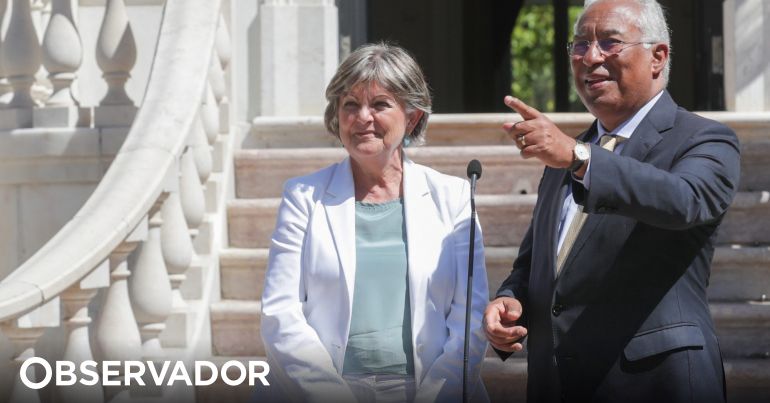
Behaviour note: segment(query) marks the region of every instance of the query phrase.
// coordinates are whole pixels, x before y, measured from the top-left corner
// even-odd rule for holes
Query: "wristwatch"
[[[571,164],[567,169],[574,172],[580,169],[590,158],[590,145],[587,144],[579,140],[577,140],[576,144],[573,149],[573,160]]]

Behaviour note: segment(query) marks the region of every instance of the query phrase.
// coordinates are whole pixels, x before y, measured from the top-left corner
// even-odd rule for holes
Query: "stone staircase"
[[[228,205],[229,247],[220,253],[222,300],[211,305],[213,351],[218,359],[256,359],[265,355],[259,334],[260,297],[266,265],[270,236],[274,225],[283,182],[291,177],[311,172],[342,159],[347,154],[324,132],[319,118],[289,120],[255,120],[251,133],[243,142],[244,148],[234,154],[236,197]],[[709,296],[725,362],[729,401],[734,402],[770,402],[770,301],[766,301],[770,288],[770,177],[768,173],[770,144],[770,123],[747,125],[738,118],[733,122],[726,120],[740,135],[743,149],[743,173],[740,191],[722,226],[713,266]],[[407,150],[412,159],[449,174],[465,177],[467,161],[477,157],[484,165],[484,174],[478,186],[477,206],[484,234],[490,291],[492,295],[509,272],[519,244],[527,228],[536,199],[536,192],[543,166],[535,160],[523,160],[499,128],[506,115],[434,115],[427,138],[428,145]],[[492,401],[524,402],[526,379],[526,361],[523,354],[503,362],[489,353],[482,372]],[[225,396],[245,399],[250,392],[249,387],[198,390],[200,401],[220,401]],[[562,114],[551,117],[569,132],[576,133],[589,125],[590,116],[578,114]]]

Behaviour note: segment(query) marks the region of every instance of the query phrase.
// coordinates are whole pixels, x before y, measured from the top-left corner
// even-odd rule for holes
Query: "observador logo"
[[[267,377],[270,370],[268,363],[264,361],[249,361],[245,364],[239,361],[227,361],[220,367],[209,361],[193,361],[192,366],[192,377],[184,361],[106,361],[98,362],[89,360],[76,364],[71,361],[55,361],[53,367],[45,358],[33,357],[24,361],[20,369],[20,376],[24,385],[32,389],[40,389],[46,386],[53,380],[56,386],[70,386],[78,383],[88,386],[100,385],[105,386],[144,386],[148,384],[158,386],[171,386],[177,383],[183,383],[189,386],[204,386],[211,385],[221,378],[224,383],[231,386],[240,385],[247,381],[253,387],[258,379],[262,386],[270,386]],[[39,382],[29,378],[29,369],[36,365],[43,369]],[[237,372],[237,376],[233,379],[228,372]],[[41,374],[39,369],[36,374]]]

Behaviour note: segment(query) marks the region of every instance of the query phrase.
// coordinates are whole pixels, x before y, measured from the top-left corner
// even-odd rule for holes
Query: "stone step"
[[[280,204],[280,198],[263,198],[259,199],[237,199],[229,201],[227,211],[229,242],[229,247],[246,248],[263,248],[268,247],[272,233],[276,223],[277,210]]]
[[[770,295],[770,247],[765,246],[753,247],[728,246],[716,248],[713,261],[708,292],[710,300],[735,302],[740,301],[766,301]]]
[[[492,402],[524,403],[526,399],[526,372],[527,364],[525,358],[511,358],[504,362],[496,357],[486,357],[482,369],[482,377]],[[197,387],[196,395],[198,403],[219,403],[223,401],[241,402],[252,401],[278,401],[271,394],[270,388],[278,384],[274,377],[275,371],[271,371],[266,377],[271,386],[265,388],[259,384],[251,387],[246,383],[234,386],[226,385],[220,376],[213,385]],[[218,368],[231,361],[238,361],[248,369],[248,361],[267,361],[265,356],[239,356],[229,357],[217,356],[210,359]],[[241,372],[234,366],[230,366],[227,371],[228,379],[237,379]],[[207,368],[203,370],[203,379],[208,379],[210,375]]]
[[[502,125],[506,122],[520,119],[516,113],[472,113],[470,114],[435,114],[431,115],[426,135],[427,145],[453,145],[457,146],[514,144],[512,140],[502,129]],[[259,116],[252,121],[251,130],[243,142],[242,148],[290,148],[313,147],[339,147],[340,143],[335,137],[327,133],[321,116],[275,117]],[[770,119],[766,113],[706,112],[696,112],[700,115],[724,123],[735,131],[742,144],[768,139],[768,128],[770,128]],[[594,119],[589,113],[546,113],[545,115],[569,135],[576,136],[590,127]]]
[[[727,359],[724,363],[729,403],[765,403],[770,401],[770,361],[762,359]],[[495,403],[524,403],[526,399],[527,364],[524,358],[511,358],[503,362],[497,358],[487,357],[482,368],[482,377],[491,401]],[[270,391],[261,386],[250,386],[246,383],[236,386],[228,386],[220,378],[213,385],[197,387],[197,403],[219,403],[223,401],[255,401],[250,398]],[[253,356],[249,357],[215,357],[210,360],[220,367],[229,361],[236,360],[247,366],[249,361],[265,361],[264,356]],[[228,371],[228,378],[235,379],[240,375],[237,369],[231,365]],[[268,373],[267,380],[274,384],[272,376]],[[264,399],[254,399],[260,401],[268,401]],[[204,380],[209,376],[204,373]]]
[[[219,356],[242,356],[265,355],[264,349],[260,334],[261,301],[222,300],[211,304],[210,309],[212,340],[212,353]]]
[[[716,248],[712,265],[710,280],[708,291],[709,300],[713,302],[728,302],[761,301],[770,297],[770,247],[741,247],[721,246]],[[490,297],[494,297],[498,287],[507,277],[512,269],[512,263],[518,253],[518,247],[486,247],[485,253],[490,292]]]
[[[710,306],[722,350],[723,356],[729,358],[770,358],[770,302],[759,303],[751,302],[728,303],[724,302],[712,302]],[[261,306],[259,301],[224,300],[211,304],[211,314],[213,349],[218,356],[260,355],[264,353],[259,331]]]
[[[766,359],[728,359],[724,361],[725,374],[727,386],[727,399],[728,403],[761,403],[770,401],[770,360]]]
[[[708,293],[710,302],[738,302],[751,301],[760,302],[770,297],[770,247],[737,247],[724,246],[716,248],[712,268]],[[268,252],[267,248],[251,249],[228,248],[220,253],[220,265],[222,298],[228,300],[247,300],[255,301],[260,299],[267,264]],[[517,247],[487,247],[485,251],[490,298],[494,298],[497,289],[511,271],[512,263],[518,252]]]
[[[738,192],[729,209],[719,230],[718,243],[742,244],[765,245],[770,244],[770,191],[765,190],[754,192]]]
[[[220,275],[221,295],[222,299],[229,300],[259,300],[264,286],[264,278],[267,264],[268,254],[268,248],[249,249],[229,248],[220,252]]]
[[[426,135],[426,145],[451,145],[456,146],[513,144],[512,140],[502,129],[502,124],[519,116],[512,113],[480,113],[478,114],[433,114],[430,119]],[[244,140],[242,148],[288,148],[311,147],[340,147],[339,141],[327,132],[321,116],[300,116],[298,117],[258,117],[253,120],[251,130]],[[594,117],[586,113],[556,113],[546,115],[568,134],[575,136],[590,127]]]
[[[770,169],[770,119],[766,113],[709,112],[698,112],[703,116],[722,122],[735,130],[741,143],[742,162],[741,190],[752,191],[770,190],[770,175],[766,174]],[[472,146],[488,146],[513,145],[512,139],[501,129],[503,123],[518,118],[516,114],[496,113],[488,114],[435,114],[431,117],[427,135],[427,146],[456,146],[460,149]],[[327,147],[340,149],[340,144],[337,139],[326,133],[322,118],[318,116],[306,116],[302,117],[257,117],[252,123],[252,130],[244,140],[242,148],[247,149]],[[569,135],[576,135],[588,128],[593,121],[593,117],[586,113],[555,113],[546,115]],[[465,177],[464,167],[457,176]],[[519,186],[514,182],[509,182],[509,186]],[[274,194],[266,196],[278,196]]]
[[[531,220],[531,214],[536,201],[537,195],[477,195],[476,202],[480,221],[484,230],[485,246],[516,246],[521,241]],[[770,192],[739,192],[720,229],[718,242],[722,244],[737,244],[760,245],[770,244]],[[229,238],[231,247],[253,248],[267,247],[276,221],[277,209],[280,203],[280,198],[266,198],[262,199],[238,199],[230,201],[228,207]]]
[[[738,358],[770,358],[770,302],[745,302],[743,303],[711,303],[710,307],[723,357]]]
[[[543,164],[534,159],[523,159],[516,148],[511,146],[467,146],[463,147],[441,146],[407,148],[406,152],[414,161],[450,175],[465,178],[468,162],[473,159],[478,159],[483,165],[482,179],[478,183],[477,190],[478,194],[530,194],[536,192],[543,170]],[[345,158],[347,154],[342,148],[314,148],[284,149],[254,149],[237,151],[234,156],[237,197],[246,198],[277,197],[281,195],[283,184],[287,179],[311,173]]]
[[[478,183],[477,194],[532,194],[536,192],[544,166],[536,159],[523,159],[516,148],[509,145],[488,145],[486,146],[433,146],[408,148],[407,153],[414,161],[450,175],[465,178],[467,165],[470,160],[477,159],[482,163],[483,169],[482,179]],[[297,149],[279,148],[277,149],[251,149],[237,151],[234,156],[237,198],[250,198],[279,197],[286,179],[311,173],[345,158],[346,152],[340,148],[301,148]],[[770,175],[765,174],[770,168],[764,156],[770,155],[770,144],[757,142],[744,150],[740,189],[748,191],[770,190]],[[763,161],[760,165],[755,161]]]
[[[478,195],[476,201],[479,216],[484,232],[485,244],[491,246],[502,246],[517,245],[525,234],[536,199],[536,195],[516,195],[512,196],[494,195]],[[228,210],[229,238],[231,247],[246,248],[253,248],[268,247],[270,239],[276,220],[277,209],[280,204],[280,198],[264,198],[260,199],[237,199],[229,202]]]

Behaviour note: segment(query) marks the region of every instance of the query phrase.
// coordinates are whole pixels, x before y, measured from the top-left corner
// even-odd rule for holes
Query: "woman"
[[[271,366],[284,390],[300,400],[319,401],[456,401],[461,397],[462,383],[464,322],[470,217],[469,186],[465,180],[445,175],[410,161],[403,152],[404,145],[422,143],[431,107],[430,93],[419,66],[403,49],[385,43],[360,47],[339,66],[326,91],[325,127],[340,140],[350,157],[315,173],[287,181],[272,240],[262,302],[262,336]],[[470,367],[470,396],[477,401],[488,400],[480,376],[480,365],[487,345],[479,325],[488,297],[482,237],[476,237]]]

